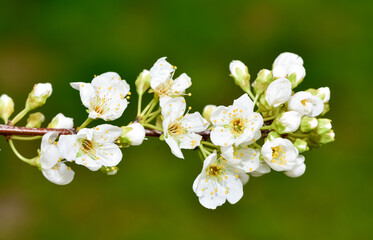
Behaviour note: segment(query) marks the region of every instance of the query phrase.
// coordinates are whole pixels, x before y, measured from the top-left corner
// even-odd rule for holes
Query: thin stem
[[[78,131],[83,128],[90,124],[94,119],[88,117],[85,121],[86,122],[82,122],[84,123],[79,127],[77,128],[77,132]]]
[[[15,140],[19,140],[28,141],[37,140],[42,138],[42,136],[36,136],[28,137],[16,136],[12,136],[12,139]]]
[[[267,117],[268,118],[263,118],[263,121],[267,121],[275,119],[277,116],[276,114],[275,116]]]
[[[252,92],[250,91],[252,90],[247,90],[249,91],[246,91],[252,100],[256,99],[255,98]]]
[[[294,133],[289,133],[290,136],[297,138],[305,138],[309,136],[309,134]]]
[[[212,143],[211,143],[207,141],[201,141],[201,144],[209,146],[215,148],[219,148],[217,146]]]
[[[12,139],[9,139],[9,144],[12,150],[19,159],[33,166],[36,166],[36,160],[35,158],[31,159],[26,158],[21,155],[17,150],[15,147],[13,142]]]
[[[145,123],[148,123],[152,121],[152,120],[158,116],[161,111],[161,109],[158,109],[158,110],[148,115],[149,118],[145,120]]]
[[[151,106],[155,100],[154,97],[143,110],[140,114],[139,116],[143,117],[148,110]]]
[[[11,119],[11,125],[15,125],[18,122],[29,112],[29,109],[25,108],[23,110],[16,115],[13,119],[12,121]]]
[[[145,127],[151,128],[152,129],[157,130],[162,132],[164,130],[161,128],[148,123],[143,123],[142,125]]]
[[[256,104],[259,108],[259,104],[257,103],[258,97],[259,99],[260,94],[256,94],[255,98],[254,99],[254,107]]]
[[[261,146],[255,142],[250,145],[252,145],[258,148],[259,148],[263,147]]]
[[[141,113],[142,101],[142,95],[143,97],[142,93],[140,96],[139,94],[138,103],[138,108],[137,115],[138,117]]]
[[[267,125],[269,126],[265,126],[261,127],[261,131],[262,130],[272,129],[272,125]]]
[[[153,99],[155,100],[146,113],[145,113],[144,117],[147,118],[150,113],[151,115],[151,113],[156,106],[158,102],[158,100],[157,99]]]
[[[204,158],[205,159],[206,159],[208,155],[205,151],[206,151],[203,147],[202,143],[199,147],[200,150]]]

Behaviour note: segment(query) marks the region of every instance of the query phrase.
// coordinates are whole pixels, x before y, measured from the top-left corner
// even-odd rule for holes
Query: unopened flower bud
[[[119,168],[116,166],[110,167],[106,167],[104,166],[100,168],[100,171],[105,174],[110,175],[114,175],[118,172]]]
[[[291,96],[292,92],[291,88],[291,84],[289,80],[285,78],[281,78],[272,82],[268,87],[265,94],[265,99],[269,106],[277,107],[282,104],[288,101]]]
[[[320,136],[319,143],[324,144],[325,144],[335,141],[335,134],[333,130],[331,130],[331,131],[327,133]]]
[[[56,115],[48,125],[47,127],[50,128],[73,128],[74,124],[73,123],[73,118],[70,118],[66,117],[61,113],[60,113]]]
[[[210,119],[211,113],[218,107],[215,105],[206,105],[203,110],[202,116],[208,121],[211,122]]]
[[[234,78],[235,84],[239,86],[246,92],[250,90],[250,74],[249,74],[247,66],[240,61],[235,60],[230,63],[229,67],[232,77]]]
[[[253,83],[252,85],[256,93],[259,94],[263,93],[267,88],[270,83],[272,82],[273,78],[272,73],[271,71],[266,69],[262,69],[258,74],[256,79]]]
[[[51,95],[52,91],[52,85],[49,83],[37,83],[39,84],[35,84],[33,89],[31,93],[30,93],[26,102],[26,107],[28,110],[32,110],[45,104],[46,101],[49,96]]]
[[[319,96],[323,101],[325,103],[329,102],[330,98],[330,91],[329,87],[322,87],[318,89],[317,90],[317,96]]]
[[[143,126],[139,123],[132,123],[125,127],[121,127],[123,131],[119,139],[123,144],[126,144],[134,146],[141,145],[143,141],[145,138],[145,130]]]
[[[305,70],[303,66],[303,59],[299,56],[298,55],[293,53],[286,52],[281,54],[274,60],[272,73],[274,78],[284,78],[284,77],[288,78],[292,85],[292,88],[294,88],[300,84],[304,78],[306,74]]]
[[[306,116],[301,119],[300,128],[300,130],[303,132],[308,132],[314,129],[318,126],[318,122],[316,118],[310,117],[306,117]]]
[[[275,123],[275,128],[277,132],[281,134],[286,133],[294,132],[299,128],[301,120],[301,115],[299,112],[295,111],[289,111],[281,114],[280,116],[276,118]]]
[[[317,119],[318,123],[318,125],[316,129],[317,134],[322,135],[326,133],[330,132],[330,131],[332,128],[331,120],[330,119],[326,119],[320,118],[321,119]]]
[[[299,153],[301,153],[309,150],[309,147],[307,146],[307,142],[301,139],[297,138],[294,143],[294,146],[298,149]]]
[[[43,114],[39,112],[35,112],[37,113],[30,114],[27,120],[27,122],[26,127],[35,128],[39,128],[43,122],[44,122],[45,118]]]
[[[9,118],[12,114],[14,111],[14,101],[8,95],[4,94],[0,97],[0,117],[5,121],[3,122],[7,123]]]
[[[147,70],[143,70],[137,78],[135,82],[136,88],[136,92],[137,90],[138,95],[141,95],[145,93],[150,87],[150,82],[151,76],[149,71]]]

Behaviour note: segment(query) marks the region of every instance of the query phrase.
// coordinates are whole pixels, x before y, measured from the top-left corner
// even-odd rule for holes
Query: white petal
[[[63,135],[61,136],[60,137],[57,146],[63,158],[69,161],[71,161],[75,160],[77,154],[80,146],[77,140],[77,135]]]
[[[203,118],[199,112],[194,112],[196,113],[188,114],[182,118],[184,119],[181,120],[183,127],[185,127],[186,128],[188,132],[200,132],[205,131],[208,127],[209,125],[207,121]]]
[[[107,124],[101,124],[103,125],[99,125],[94,128],[93,129],[93,137],[95,140],[96,141],[102,143],[113,143],[121,134],[123,130],[119,127],[113,125]]]
[[[170,65],[166,60],[166,57],[164,57],[157,60],[157,61],[150,70],[151,79],[150,82],[151,88],[154,90],[162,83],[168,80],[174,72],[176,70],[172,67],[171,63]]]
[[[227,175],[227,179],[225,181],[227,182],[226,187],[230,188],[229,189],[227,195],[227,199],[231,204],[235,204],[236,203],[242,198],[243,194],[243,187],[242,183],[240,179],[236,177],[231,175]],[[225,192],[225,189],[224,190]]]
[[[215,145],[220,146],[226,146],[231,145],[234,143],[234,139],[232,134],[230,130],[224,127],[218,126],[211,131],[210,136],[211,140]]]
[[[40,163],[42,168],[47,169],[51,168],[57,163],[60,158],[60,155],[59,151],[56,146],[52,145],[51,144],[48,148],[43,151],[40,157]]]
[[[296,166],[292,169],[289,171],[283,172],[289,177],[296,178],[302,176],[304,174],[306,169],[306,165],[303,163],[301,164]]]
[[[245,64],[238,60],[234,60],[230,62],[229,68],[231,73],[236,79],[237,77],[237,70],[236,70],[237,68],[241,70],[243,74],[244,72],[245,74],[248,70],[247,71],[247,66]]]
[[[252,112],[254,105],[253,101],[252,101],[248,95],[248,94],[245,93],[239,98],[235,100],[234,99],[233,108],[238,108],[244,111],[248,112]]]
[[[191,79],[187,74],[183,73],[176,79],[174,81],[171,87],[171,90],[177,94],[179,94],[185,92],[185,90],[191,86]]]
[[[171,149],[171,151],[176,157],[184,159],[184,157],[178,144],[172,137],[165,137],[165,140],[167,144],[168,144]]]
[[[100,162],[103,166],[108,167],[112,167],[118,165],[119,163],[122,159],[122,152],[118,146],[116,144],[112,143],[110,144],[106,144],[97,149],[96,154],[96,160]]]
[[[41,145],[41,152],[45,151],[51,144],[53,144],[57,137],[58,137],[58,133],[56,132],[49,132],[44,135],[43,134]]]
[[[268,87],[266,91],[265,99],[267,102],[269,106],[277,107],[282,104],[288,101],[291,96],[292,91],[291,84],[289,80],[285,78],[281,78],[272,82]]]
[[[211,114],[210,120],[213,125],[224,125],[228,123],[229,123],[229,117],[228,113],[231,111],[233,111],[232,107],[228,107],[220,106],[216,108]]]
[[[200,142],[202,138],[201,136],[195,133],[189,133],[181,136],[180,143],[180,148],[183,149],[193,149],[200,145]]]
[[[73,170],[72,170],[63,163],[59,163],[61,164],[57,164],[56,167],[49,169],[42,169],[42,172],[45,177],[50,181],[53,183],[60,185],[65,185],[70,183],[73,179],[75,174]]]
[[[169,97],[164,97],[160,98],[160,105],[162,110],[162,114],[165,118],[169,116],[172,122],[183,115],[186,107],[185,99],[182,97],[171,98]]]
[[[84,154],[83,155],[77,158],[76,157],[75,163],[79,165],[82,165],[86,167],[92,171],[96,171],[99,170],[102,166],[102,165],[101,161],[95,160],[97,159],[92,159],[91,156]]]
[[[88,83],[80,82],[72,82],[70,83],[71,87],[72,87],[77,90],[80,90],[81,86],[86,84]]]
[[[91,108],[91,100],[96,94],[94,89],[92,85],[88,83],[85,83],[80,86],[80,94],[81,100],[84,106],[88,108]]]

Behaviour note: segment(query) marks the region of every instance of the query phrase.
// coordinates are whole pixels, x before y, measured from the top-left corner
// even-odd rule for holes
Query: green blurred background
[[[273,172],[260,178],[252,178],[244,188],[244,197],[235,205],[226,204],[214,211],[203,208],[192,190],[192,183],[203,166],[195,151],[184,151],[186,159],[180,160],[173,156],[165,143],[151,138],[141,146],[125,149],[119,172],[116,176],[108,176],[77,166],[73,167],[77,175],[69,186],[57,186],[47,181],[38,170],[23,163],[12,154],[4,138],[0,138],[0,239],[366,239],[373,238],[371,229],[373,215],[372,160],[370,150],[372,142],[369,128],[372,121],[372,107],[367,104],[372,98],[371,68],[372,44],[371,17],[373,6],[372,1],[297,1],[293,0],[273,1],[182,1],[160,0],[151,2],[139,1],[0,1],[0,92],[10,95],[16,101],[16,111],[21,110],[28,93],[35,82],[52,82],[54,90],[53,95],[40,110],[46,115],[46,124],[59,112],[74,118],[76,124],[82,123],[87,115],[77,92],[69,86],[69,82],[80,81],[89,82],[94,75],[109,71],[116,71],[129,82],[134,93],[134,79],[143,68],[149,69],[159,57],[166,56],[171,63],[178,66],[177,75],[186,72],[194,82],[190,90],[193,94],[186,102],[200,112],[206,104],[228,105],[243,93],[229,77],[228,62],[236,59],[245,62],[253,76],[262,68],[269,68],[278,54],[285,51],[295,52],[304,58],[307,75],[299,90],[329,86],[332,92],[331,109],[327,116],[332,119],[337,139],[334,143],[305,154],[307,167],[306,174],[296,180],[279,173]],[[133,93],[130,104],[123,117],[114,123],[123,125],[134,119],[136,108],[136,94]],[[26,157],[34,156],[39,143],[15,143]]]

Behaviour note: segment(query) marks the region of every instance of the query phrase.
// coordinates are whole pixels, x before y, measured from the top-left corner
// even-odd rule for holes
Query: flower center
[[[242,134],[245,128],[244,121],[242,119],[238,118],[235,118],[230,121],[230,123],[231,129],[233,134]]]
[[[285,161],[286,154],[285,156],[286,152],[279,146],[275,146],[277,147],[272,147],[272,162],[275,163],[279,163],[279,165],[283,165],[287,163],[286,159]]]
[[[183,133],[184,133],[184,129],[181,125],[179,121],[176,121],[170,125],[168,129],[169,133],[172,135],[179,135]]]
[[[307,102],[310,102],[306,99],[302,99],[304,100],[301,100],[302,105],[305,107]]]
[[[102,98],[98,96],[96,96],[94,101],[91,101],[91,105],[93,110],[94,111],[100,115],[103,115],[105,112],[107,108],[108,100],[109,100],[110,102],[111,98],[107,99],[107,98],[104,97]]]
[[[173,83],[171,79],[168,79],[168,80],[164,82],[157,86],[157,88],[155,90],[159,96],[167,96],[171,89],[172,83]]]
[[[216,177],[220,175],[221,173],[221,167],[219,166],[210,166],[209,168],[208,166],[207,173],[207,174],[213,177]]]
[[[84,149],[82,149],[85,153],[89,152],[93,149],[94,145],[93,147],[93,142],[87,139],[84,139],[82,143],[82,148]]]

